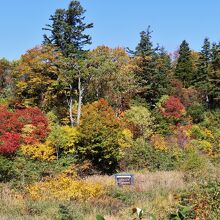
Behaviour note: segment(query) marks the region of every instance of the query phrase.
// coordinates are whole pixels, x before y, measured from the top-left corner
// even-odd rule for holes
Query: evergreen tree
[[[157,69],[159,76],[159,81],[158,86],[160,86],[159,88],[161,96],[169,93],[168,91],[171,85],[170,86],[170,81],[169,77],[171,77],[172,67],[172,63],[171,59],[169,55],[165,50],[164,47],[161,47],[159,50],[158,54],[157,63]]]
[[[44,38],[44,44],[52,44],[59,48],[66,57],[73,55],[79,54],[82,50],[84,46],[91,43],[91,39],[90,35],[84,33],[84,31],[88,29],[93,27],[92,23],[88,24],[84,23],[84,16],[85,11],[81,5],[79,1],[73,0],[75,1],[71,1],[67,10],[63,9],[57,9],[54,15],[51,15],[50,21],[51,20],[53,25],[46,25],[46,28],[42,29],[48,31],[52,34],[48,37],[45,33]]]
[[[158,54],[158,47],[153,48],[153,44],[151,40],[151,36],[150,25],[147,30],[140,33],[140,41],[136,48],[134,53],[136,61],[136,65],[139,66],[135,72],[137,78],[140,86],[140,93],[139,91],[140,96],[146,100],[146,102],[152,106],[157,102],[162,95],[166,93],[165,91],[167,87],[167,67],[165,67],[169,62],[164,65],[163,60],[169,60],[167,55],[163,48]]]
[[[211,106],[214,107],[218,106],[219,108],[220,100],[220,42],[219,44],[215,44],[215,42],[212,46],[211,53],[211,59],[209,67],[209,89],[208,94],[209,92],[210,101],[209,101]]]
[[[193,63],[191,55],[191,51],[189,47],[189,45],[185,40],[181,43],[179,51],[179,56],[177,60],[177,63],[175,71],[175,75],[177,79],[181,80],[184,86],[188,87],[192,85],[193,78],[194,73],[193,68]]]
[[[150,26],[148,26],[147,31],[142,31],[140,34],[140,39],[141,37],[140,41],[137,46],[134,54],[137,56],[151,56],[155,53],[155,49],[153,49],[153,43],[151,41],[151,35],[152,31],[150,31]]]
[[[208,38],[205,38],[204,41],[202,48],[202,49],[199,55],[198,66],[197,74],[195,75],[194,82],[195,87],[199,89],[203,92],[205,98],[207,103],[209,101],[208,92],[210,86],[209,83],[209,67],[211,59],[211,46],[210,42]]]
[[[83,33],[88,29],[93,27],[92,23],[88,24],[84,23],[85,16],[83,16],[85,12],[79,1],[73,0],[75,1],[71,1],[67,10],[63,9],[57,9],[54,15],[51,16],[52,25],[47,25],[47,28],[43,29],[51,32],[51,36],[44,35],[44,44],[54,45],[62,52],[65,58],[60,62],[62,67],[61,68],[62,76],[59,78],[63,78],[62,82],[67,88],[68,92],[68,96],[67,101],[69,109],[69,114],[71,125],[75,124],[79,124],[81,113],[81,108],[83,96],[84,88],[84,83],[83,83],[85,75],[83,69],[84,63],[82,58],[85,58],[85,52],[83,49],[84,46],[91,43],[91,39],[90,35]],[[75,93],[78,97],[78,104],[77,117],[76,122],[74,122],[72,109],[73,107],[73,99]]]

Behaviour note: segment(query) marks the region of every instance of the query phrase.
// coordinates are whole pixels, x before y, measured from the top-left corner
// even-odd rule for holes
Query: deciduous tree
[[[77,150],[80,158],[90,160],[97,169],[103,172],[110,173],[114,172],[117,167],[119,156],[119,151],[120,145],[118,140],[119,136],[122,131],[119,120],[116,117],[113,110],[103,98],[99,100],[94,102],[83,107],[83,111],[82,118],[79,128],[79,137],[77,146]]]

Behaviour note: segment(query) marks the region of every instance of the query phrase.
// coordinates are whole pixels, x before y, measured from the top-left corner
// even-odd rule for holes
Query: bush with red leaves
[[[4,133],[3,132],[0,138],[0,153],[2,153],[6,154],[15,152],[18,148],[20,144],[20,135],[12,132],[11,133],[7,132]]]
[[[169,96],[164,102],[162,105],[161,112],[163,116],[169,118],[178,119],[182,117],[185,113],[185,108],[184,106],[178,98],[174,96]]]
[[[33,108],[29,108],[18,110],[17,109],[16,113],[18,120],[22,122],[24,128],[25,125],[32,125],[33,129],[32,130],[24,139],[23,137],[23,142],[27,144],[31,144],[44,140],[47,136],[49,132],[47,119],[39,108],[35,108],[31,107]]]
[[[22,143],[31,144],[42,141],[47,137],[49,131],[48,127],[48,123],[47,119],[41,111],[40,109],[36,108],[28,108],[17,110],[13,112],[8,110],[6,106],[0,106],[0,153],[4,154],[13,153],[17,150]]]

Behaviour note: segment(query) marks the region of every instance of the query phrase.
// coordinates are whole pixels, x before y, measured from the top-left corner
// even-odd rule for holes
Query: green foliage
[[[203,121],[204,117],[205,108],[204,105],[203,105],[199,103],[194,103],[194,104],[190,106],[187,110],[187,115],[191,116],[193,120],[194,123],[199,123]]]
[[[208,38],[205,38],[204,41],[201,52],[200,51],[198,62],[198,70],[195,76],[194,81],[194,85],[201,90],[202,90],[206,99],[208,98],[208,93],[210,85],[209,78],[209,67],[211,59],[211,46],[210,42]],[[206,101],[208,101],[207,99]]]
[[[175,70],[175,75],[177,78],[178,79],[182,81],[184,86],[188,87],[192,85],[192,81],[194,76],[193,67],[193,63],[190,49],[188,44],[185,40],[181,43],[179,51],[179,56],[177,60],[177,64]]]
[[[169,216],[174,218],[170,218],[172,219],[209,219],[215,219],[217,220],[220,214],[220,183],[218,179],[216,178],[210,178],[210,176],[207,180],[203,178],[187,191],[186,191],[181,194],[180,201],[180,206],[179,211],[175,214],[173,214]],[[175,218],[175,215],[178,216]]]
[[[157,133],[167,136],[165,135],[169,135],[172,134],[172,131],[170,127],[170,123],[168,119],[167,121],[167,118],[163,117],[163,115],[159,113],[157,109],[155,109],[152,113],[153,117],[155,118],[154,122],[156,131],[157,131]]]
[[[189,148],[182,152],[178,159],[177,163],[177,167],[181,170],[185,171],[186,172],[196,173],[201,171],[205,169],[207,166],[208,162],[206,158],[200,154],[199,153],[196,149],[192,148]]]
[[[169,219],[170,220],[180,220],[191,219],[192,216],[193,218],[194,214],[193,207],[187,206],[185,206],[179,205],[179,207],[176,213],[170,214]]]
[[[142,138],[138,138],[134,143],[132,147],[127,151],[126,156],[122,162],[123,166],[130,169],[137,169],[137,170],[146,168],[150,170],[150,171],[161,170],[173,170],[175,167],[176,158],[174,154],[171,152],[162,151],[154,149],[150,144],[143,139]]]
[[[209,66],[209,73],[208,78],[209,86],[208,95],[210,107],[217,107],[219,104],[219,96],[220,92],[219,88],[220,72],[220,44],[213,43],[211,50],[211,60]]]
[[[148,26],[147,31],[142,31],[140,34],[140,41],[137,46],[136,48],[135,55],[138,56],[144,56],[153,55],[151,54],[155,52],[155,49],[153,49],[153,43],[151,41],[151,35],[152,31],[150,30],[150,26]]]
[[[51,130],[51,132],[48,137],[47,140],[50,144],[52,147],[53,145],[56,150],[56,152],[58,159],[62,152],[67,153],[72,153],[72,155],[75,151],[75,144],[77,141],[77,137],[78,133],[76,127],[72,128],[68,126],[64,126],[54,125]]]
[[[86,72],[88,72],[90,76],[88,82],[87,88],[87,92],[85,95],[85,100],[90,102],[102,98],[106,99],[114,108],[118,108],[123,111],[127,106],[130,99],[134,96],[134,92],[137,87],[136,80],[133,71],[133,66],[130,58],[126,52],[123,48],[110,48],[106,46],[100,46],[95,49],[89,52],[87,58],[87,64]]]
[[[11,158],[8,158],[0,155],[0,182],[5,182],[10,181],[10,180],[13,176],[13,162]]]
[[[13,62],[10,62],[4,58],[0,59],[0,99],[4,100],[5,99],[10,99],[13,94],[14,87],[14,83],[13,70],[14,66]]]
[[[147,31],[142,31],[140,34],[140,41],[134,53],[134,63],[135,69],[134,71],[139,83],[140,87],[139,91],[139,95],[147,101],[152,107],[159,99],[161,95],[164,95],[168,92],[167,87],[169,84],[168,75],[171,69],[171,63],[169,57],[166,52],[162,49],[157,53],[158,48],[153,48],[153,45],[151,41],[151,33],[149,25]]]
[[[102,216],[101,215],[97,215],[96,218],[96,220],[104,220],[106,219]]]
[[[68,157],[68,156],[60,158],[59,161],[54,161],[50,162],[44,161],[34,160],[24,156],[21,152],[17,152],[16,156],[11,161],[10,173],[8,174],[12,174],[9,179],[12,183],[13,186],[17,188],[21,188],[28,184],[38,181],[42,180],[43,178],[47,176],[51,176],[66,169],[69,166],[75,162],[75,159],[72,157]]]
[[[154,126],[154,119],[148,109],[142,106],[131,106],[131,108],[125,112],[125,116],[128,121],[128,122],[132,123],[137,127],[139,132],[138,136],[142,136],[147,139],[148,138],[152,135]]]
[[[59,210],[57,220],[72,220],[74,219],[68,208],[68,206],[61,204],[59,206]]]
[[[69,3],[68,9],[57,9],[54,15],[51,16],[50,19],[52,21],[52,25],[47,25],[43,30],[49,31],[51,34],[50,36],[44,35],[44,44],[54,45],[61,50],[65,57],[68,57],[72,55],[77,55],[75,54],[82,50],[83,46],[91,43],[91,37],[85,33],[85,29],[86,30],[93,27],[92,23],[88,24],[84,23],[84,15],[85,11],[81,5],[79,1],[74,0]]]

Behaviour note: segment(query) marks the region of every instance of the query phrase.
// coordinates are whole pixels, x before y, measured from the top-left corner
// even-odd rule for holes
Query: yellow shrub
[[[31,198],[35,200],[58,200],[60,201],[72,199],[76,200],[80,200],[84,201],[101,196],[105,193],[105,187],[102,183],[98,182],[92,183],[94,182],[89,182],[85,180],[81,179],[80,180],[70,175],[68,175],[68,172],[64,172],[55,177],[51,177],[47,178],[44,182],[35,183],[35,184],[29,186],[27,189]]]
[[[118,141],[120,146],[122,149],[131,147],[133,139],[133,135],[131,131],[128,129],[124,129],[122,132],[121,136]]]
[[[208,129],[197,125],[193,125],[191,130],[190,131],[190,135],[192,138],[199,139],[211,140],[211,142],[214,138],[215,139],[212,133],[212,131]]]
[[[69,126],[54,126],[48,138],[47,139],[48,142],[50,142],[50,145],[55,147],[55,146],[61,149],[66,153],[74,153],[75,149],[75,144],[77,140],[78,136],[78,132],[76,128],[72,128]]]
[[[30,156],[31,158],[46,161],[51,161],[55,159],[56,159],[55,154],[55,148],[51,146],[49,142],[45,142],[44,144],[39,143],[32,145],[25,145],[21,146],[21,149],[24,155]]]
[[[78,136],[78,132],[76,128],[73,128],[69,126],[62,126],[61,128],[61,132],[63,135],[64,140],[65,138],[64,143],[66,144],[63,144],[63,148],[65,152],[69,152],[74,153],[71,151],[74,151],[73,148],[77,140]]]
[[[205,140],[196,140],[192,141],[193,146],[194,146],[205,153],[209,155],[212,155],[213,151],[213,148],[212,143],[209,142]]]
[[[162,151],[166,151],[167,149],[167,144],[163,136],[159,135],[160,134],[156,134],[152,136],[151,139],[151,143],[153,144],[154,148]]]
[[[205,127],[204,132],[206,136],[207,137],[213,139],[214,139],[214,137],[211,130],[210,130],[206,128]]]

